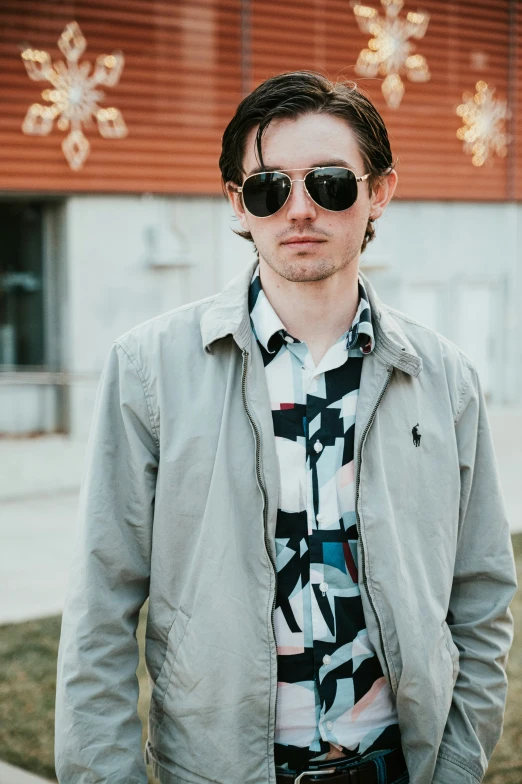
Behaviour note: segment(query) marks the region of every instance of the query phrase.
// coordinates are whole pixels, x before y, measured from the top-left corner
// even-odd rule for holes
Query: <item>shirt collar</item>
[[[250,283],[248,300],[251,326],[258,341],[268,353],[276,353],[284,344],[301,342],[288,332],[267,298],[262,288],[259,272],[259,265],[257,263]],[[356,313],[349,330],[345,333],[347,350],[359,348],[363,355],[371,353],[374,347],[374,336],[369,299],[360,276],[358,279],[359,301]]]

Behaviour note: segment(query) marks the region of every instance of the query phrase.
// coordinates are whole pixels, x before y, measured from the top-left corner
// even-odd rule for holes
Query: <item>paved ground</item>
[[[70,442],[66,437],[56,436],[43,439],[0,440],[0,624],[60,613],[62,609],[74,536],[79,484],[83,467],[84,444]],[[522,411],[491,410],[490,415],[498,462],[510,523],[513,531],[522,531]]]
[[[62,608],[73,541],[78,495],[77,491],[73,493],[59,493],[26,500],[16,500],[0,503],[0,623],[5,623],[58,614]]]
[[[0,762],[0,784],[49,784],[48,780],[39,777],[22,770],[14,767],[3,762]]]

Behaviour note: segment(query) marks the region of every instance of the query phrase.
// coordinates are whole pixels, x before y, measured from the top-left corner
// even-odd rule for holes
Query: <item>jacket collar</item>
[[[212,353],[212,344],[217,340],[231,335],[238,346],[242,349],[248,348],[252,339],[252,332],[248,302],[249,287],[258,260],[255,256],[242,272],[234,278],[230,282],[214,299],[212,303],[202,316],[200,326],[204,349],[208,353]],[[422,361],[391,311],[379,298],[366,276],[359,271],[360,277],[366,290],[370,304],[375,335],[375,346],[374,353],[382,359],[413,377],[417,377],[422,369]]]
[[[418,354],[402,328],[399,320],[394,317],[392,309],[381,301],[371,283],[363,273],[359,273],[367,292],[372,312],[372,318],[375,334],[375,353],[383,359],[399,369],[414,377],[418,377],[423,365],[423,360]]]

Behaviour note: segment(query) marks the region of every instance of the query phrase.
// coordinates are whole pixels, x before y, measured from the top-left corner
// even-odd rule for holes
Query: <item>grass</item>
[[[46,777],[54,778],[53,749],[54,695],[56,679],[55,674],[57,651],[61,620],[60,616],[18,624],[12,624],[0,627],[0,759]]]
[[[54,703],[56,662],[61,620],[59,616],[23,623],[0,626],[0,759],[49,779],[55,779],[53,747]],[[509,688],[503,735],[493,755],[484,784],[520,784],[522,780],[522,589],[515,598],[511,608],[515,619],[515,639],[508,662]],[[140,697],[138,709],[144,725],[143,744],[146,736],[146,719],[148,708],[148,681],[143,658],[145,609],[138,630],[138,638],[142,654],[138,673],[140,684]],[[522,533],[513,537],[519,583],[522,588]],[[157,782],[149,771],[149,784]]]
[[[50,780],[56,780],[54,764],[54,711],[56,680],[56,664],[61,622],[61,616],[57,616],[23,623],[0,626],[0,760],[27,770]],[[149,694],[148,679],[143,655],[146,611],[146,606],[142,611],[137,635],[141,652],[138,672],[140,695],[138,709],[143,724],[142,745],[145,746]],[[158,784],[149,767],[149,784]]]

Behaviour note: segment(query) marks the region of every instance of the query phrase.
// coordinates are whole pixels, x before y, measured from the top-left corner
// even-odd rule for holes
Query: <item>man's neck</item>
[[[351,325],[355,316],[359,302],[358,281],[358,259],[354,259],[350,264],[324,280],[307,282],[298,282],[288,281],[272,269],[264,260],[260,257],[260,278],[264,293],[288,332],[293,336],[306,343],[317,365],[326,352]]]

